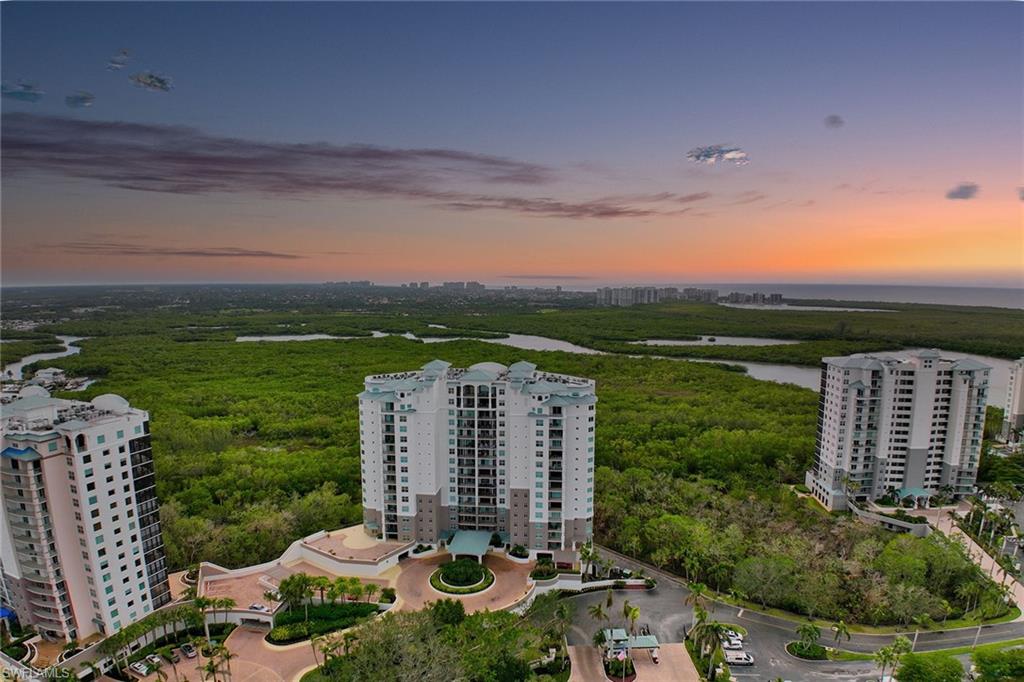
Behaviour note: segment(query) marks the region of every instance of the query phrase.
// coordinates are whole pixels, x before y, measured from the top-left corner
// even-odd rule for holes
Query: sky
[[[370,279],[380,282],[473,279],[490,283],[721,282],[825,282],[1024,286],[1022,110],[1024,4],[1016,3],[283,3],[7,3],[0,4],[2,68],[0,279],[4,285],[145,282],[305,282]]]

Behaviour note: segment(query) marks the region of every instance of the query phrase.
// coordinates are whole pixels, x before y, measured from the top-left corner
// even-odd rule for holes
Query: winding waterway
[[[64,350],[59,352],[39,353],[27,356],[18,361],[6,365],[3,369],[3,377],[16,380],[20,380],[23,378],[22,373],[24,367],[35,362],[56,359],[77,354],[81,352],[81,347],[73,345],[71,345],[88,337],[61,336],[55,337],[64,344]]]

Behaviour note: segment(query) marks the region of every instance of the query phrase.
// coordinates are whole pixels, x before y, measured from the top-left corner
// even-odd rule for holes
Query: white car
[[[144,676],[148,675],[149,671],[149,667],[145,663],[141,661],[137,661],[131,664],[130,664],[129,668],[140,675]]]
[[[738,640],[742,642],[744,639],[744,635],[737,631],[729,629],[731,630],[725,630],[725,633],[728,638]]]
[[[266,613],[270,613],[270,609],[266,606],[260,603],[254,603],[249,605],[249,610],[257,611]]]
[[[722,642],[722,649],[729,651],[742,651],[742,642],[737,639],[730,639]]]
[[[158,667],[162,666],[164,662],[159,656],[155,654],[151,654],[146,657],[146,660],[150,662],[153,666]]]
[[[752,655],[748,653],[740,651],[726,651],[725,654],[726,663],[731,666],[750,666],[754,665],[754,659]]]

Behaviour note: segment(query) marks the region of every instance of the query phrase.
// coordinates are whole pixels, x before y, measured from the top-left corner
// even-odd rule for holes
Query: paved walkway
[[[449,597],[462,601],[466,611],[470,613],[485,609],[493,611],[509,607],[526,596],[528,590],[527,579],[533,564],[520,564],[489,553],[484,559],[484,564],[495,573],[495,583],[484,592],[470,595],[448,595],[437,592],[429,585],[429,578],[439,565],[450,560],[448,553],[426,559],[406,559],[401,564],[402,570],[395,583],[400,600],[394,609],[401,610],[421,610],[426,603]]]
[[[1011,588],[1011,596],[1024,613],[1024,586],[1014,578],[1008,575],[990,555],[971,538],[956,526],[948,514],[949,509],[928,509],[918,513],[928,518],[931,524],[951,538],[962,539],[969,554],[976,564],[988,575],[998,582],[1006,582]],[[959,515],[963,515],[970,509],[970,505],[962,501],[957,510]]]
[[[598,682],[606,679],[600,654],[594,646],[590,645],[568,646],[568,652],[571,663],[571,674],[568,682]]]

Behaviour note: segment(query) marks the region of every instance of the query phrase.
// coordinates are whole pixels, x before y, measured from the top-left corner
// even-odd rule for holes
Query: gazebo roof
[[[448,550],[453,557],[460,555],[471,555],[479,558],[483,556],[488,550],[492,533],[487,531],[473,530],[459,530],[448,543]]]

